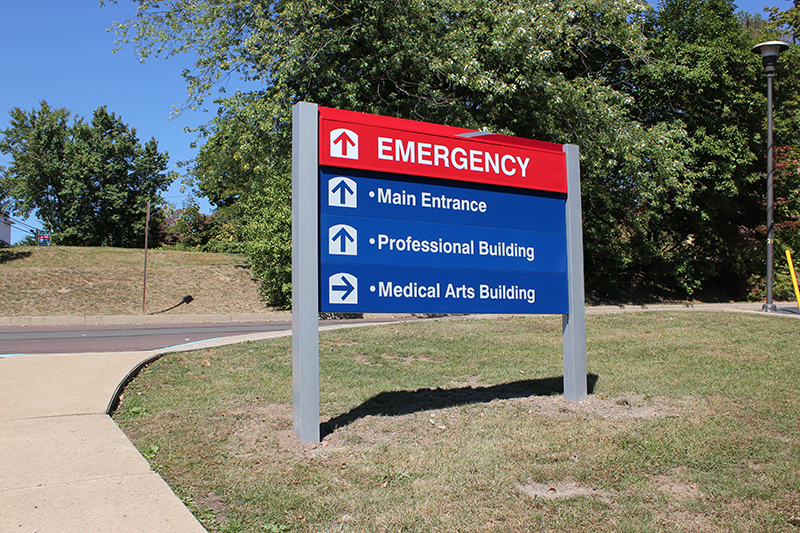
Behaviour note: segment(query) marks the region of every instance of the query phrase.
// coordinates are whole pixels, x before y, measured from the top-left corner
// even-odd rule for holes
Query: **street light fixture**
[[[788,49],[789,45],[782,41],[769,41],[758,44],[753,47],[752,52],[761,56],[767,80],[767,97],[768,101],[767,110],[767,226],[767,272],[766,302],[761,309],[766,312],[776,312],[777,308],[773,301],[773,251],[774,237],[773,212],[774,204],[773,181],[773,114],[772,110],[773,76],[775,72],[779,53]]]

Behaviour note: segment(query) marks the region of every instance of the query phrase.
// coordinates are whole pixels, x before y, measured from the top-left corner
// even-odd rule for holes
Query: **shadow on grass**
[[[548,396],[563,394],[563,377],[553,377],[540,379],[524,380],[498,385],[478,388],[466,387],[451,389],[420,389],[413,391],[392,391],[380,393],[351,410],[320,424],[321,439],[337,430],[367,416],[398,416],[424,411],[474,403],[487,403],[497,399],[523,398],[533,396]],[[587,393],[592,394],[599,377],[594,374],[587,374]]]
[[[181,301],[175,305],[166,309],[159,311],[152,312],[149,314],[153,315],[165,313],[185,304],[187,305],[195,299],[190,295],[188,295],[183,297]]]
[[[20,251],[4,250],[0,250],[0,264],[10,262],[16,260],[27,258],[31,256],[31,251]]]

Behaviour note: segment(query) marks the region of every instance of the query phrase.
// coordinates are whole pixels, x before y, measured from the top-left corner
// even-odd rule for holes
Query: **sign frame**
[[[319,312],[320,284],[319,176],[321,159],[330,158],[330,153],[322,154],[320,147],[320,107],[315,103],[299,102],[293,106],[292,183],[292,259],[293,429],[303,443],[320,441],[319,394]],[[582,225],[580,182],[579,149],[574,145],[561,145],[565,157],[566,193],[567,289],[568,313],[562,315],[562,336],[564,395],[566,400],[581,401],[587,397],[587,377]],[[458,135],[464,143],[484,142],[494,148],[510,141],[528,149],[553,151],[553,145],[536,141],[463,130]],[[408,123],[419,129],[420,123],[326,108],[321,108],[326,114],[345,118],[354,116],[365,121],[372,128],[380,127],[384,120],[396,124]],[[340,141],[340,160],[347,149],[351,155],[357,141],[340,129],[335,131]],[[424,123],[436,134],[457,130],[446,126]],[[549,179],[542,190],[559,190],[563,187]],[[481,182],[476,180],[449,176],[433,176],[447,179]],[[346,167],[360,169],[346,156]],[[508,187],[521,187],[515,182],[498,184]]]

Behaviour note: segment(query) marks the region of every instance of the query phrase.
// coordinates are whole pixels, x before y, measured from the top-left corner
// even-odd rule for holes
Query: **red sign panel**
[[[563,193],[567,193],[566,176],[566,159],[561,145],[428,123],[319,107],[320,125],[320,165],[359,169],[455,180]]]

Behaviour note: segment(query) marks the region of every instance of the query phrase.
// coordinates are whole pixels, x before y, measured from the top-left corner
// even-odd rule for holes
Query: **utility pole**
[[[144,263],[143,288],[142,307],[142,314],[145,314],[146,298],[147,269],[147,262],[148,240],[149,230],[150,208],[150,198],[147,201],[146,228],[145,226]]]

